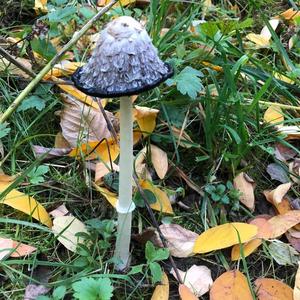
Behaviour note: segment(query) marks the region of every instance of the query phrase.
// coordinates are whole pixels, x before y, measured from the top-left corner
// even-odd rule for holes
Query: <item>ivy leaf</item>
[[[197,93],[201,91],[203,87],[200,77],[204,77],[202,72],[191,67],[187,66],[178,74],[173,78],[166,81],[166,82],[169,86],[175,84],[176,84],[178,91],[184,95],[188,95],[191,99],[195,99],[197,97]]]
[[[82,300],[109,300],[112,298],[113,294],[113,288],[111,284],[111,282],[109,278],[97,278],[99,279],[90,278],[84,277],[86,278],[83,278],[79,281],[72,284],[72,287],[75,293],[73,295],[75,299]]]
[[[40,97],[36,96],[37,95],[32,95],[24,100],[20,106],[19,106],[17,110],[18,112],[23,111],[25,111],[29,109],[34,108],[39,111],[43,110],[45,107],[45,100]]]

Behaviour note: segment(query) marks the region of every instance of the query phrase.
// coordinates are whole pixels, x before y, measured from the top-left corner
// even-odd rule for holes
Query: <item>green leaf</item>
[[[44,178],[43,175],[44,175],[49,171],[49,167],[45,165],[41,165],[41,166],[36,167],[31,170],[27,175],[29,178],[30,183],[34,184],[38,184],[39,183],[44,182]]]
[[[201,91],[203,87],[201,80],[199,77],[203,77],[203,73],[202,72],[191,67],[187,66],[177,75],[173,78],[166,81],[167,84],[170,85],[176,84],[178,91],[184,95],[188,95],[191,99],[195,99],[197,97],[197,93]]]
[[[49,40],[37,38],[36,38],[31,41],[31,45],[32,49],[47,60],[49,61],[50,60],[55,56],[57,52],[56,50]]]
[[[127,274],[128,275],[133,275],[138,273],[142,273],[143,269],[143,266],[145,266],[141,264],[141,265],[132,266],[131,269]]]
[[[136,205],[136,206],[141,207],[145,207],[144,199],[139,191],[137,191],[134,196],[133,200]],[[144,190],[143,190],[146,197],[150,205],[156,202],[157,200],[155,194],[151,191],[146,189]]]
[[[50,23],[60,22],[64,22],[65,23],[72,19],[73,16],[76,12],[76,8],[72,6],[68,6],[64,8],[60,8],[54,11],[49,13],[48,16]]]
[[[169,250],[167,249],[162,248],[156,249],[153,244],[149,241],[147,241],[145,251],[145,255],[148,262],[149,263],[156,261],[164,260],[168,258],[169,256]]]
[[[75,292],[73,295],[75,299],[84,300],[109,300],[112,298],[113,294],[113,288],[111,284],[111,282],[109,278],[99,278],[97,279],[85,277],[86,278],[83,278],[79,281],[72,284],[72,287]]]
[[[1,123],[0,126],[0,139],[4,137],[10,132],[11,128],[7,128],[8,124],[7,122],[3,122],[5,123]]]
[[[157,262],[153,262],[149,264],[150,271],[151,271],[153,285],[154,284],[157,282],[161,281],[162,275],[162,271],[160,266]]]
[[[60,286],[56,288],[55,288],[52,295],[55,300],[58,299],[63,299],[66,293],[66,287],[64,286]]]
[[[34,108],[39,111],[43,110],[45,107],[45,100],[35,95],[33,95],[23,100],[23,101],[20,106],[19,106],[17,110],[18,112],[23,111],[25,111],[29,109]]]

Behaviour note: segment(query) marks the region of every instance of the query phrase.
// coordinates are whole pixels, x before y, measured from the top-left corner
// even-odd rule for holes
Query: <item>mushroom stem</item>
[[[132,211],[134,210],[135,206],[132,200],[133,157],[133,133],[132,104],[131,97],[122,97],[120,100],[120,159],[119,164],[120,168],[119,179],[119,197],[116,208],[118,213],[118,227],[115,256],[118,260],[116,264],[116,269],[120,270],[124,270],[129,263],[129,257],[130,255],[129,250],[131,235],[131,231]]]

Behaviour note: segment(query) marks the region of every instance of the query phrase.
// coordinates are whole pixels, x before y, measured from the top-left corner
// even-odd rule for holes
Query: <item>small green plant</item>
[[[210,184],[206,185],[205,190],[206,196],[207,196],[216,204],[216,208],[219,208],[224,205],[230,206],[230,209],[236,211],[239,209],[239,200],[240,192],[234,188],[234,187],[232,183],[233,182],[227,181],[226,185],[221,183],[219,184]]]
[[[29,179],[30,183],[34,184],[38,184],[43,182],[45,181],[44,176],[49,171],[49,167],[45,165],[41,165],[37,167],[34,167],[27,175]]]

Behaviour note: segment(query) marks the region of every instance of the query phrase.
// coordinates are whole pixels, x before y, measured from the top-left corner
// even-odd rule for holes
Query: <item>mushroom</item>
[[[173,69],[169,64],[161,61],[157,54],[157,50],[153,45],[149,35],[140,23],[131,17],[123,16],[115,19],[107,24],[107,26],[101,31],[100,36],[92,55],[87,64],[82,67],[78,68],[72,76],[72,80],[78,89],[87,94],[96,97],[111,98],[120,97],[120,157],[119,164],[120,168],[119,179],[119,197],[116,208],[118,215],[118,229],[115,254],[119,262],[115,265],[118,270],[124,270],[129,263],[129,248],[130,244],[132,212],[135,208],[132,198],[133,156],[133,135],[132,102],[129,96],[138,94],[151,89],[155,87],[173,75]]]

